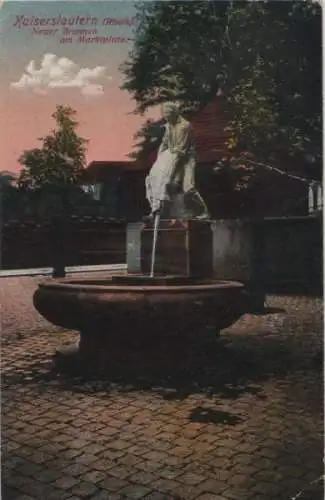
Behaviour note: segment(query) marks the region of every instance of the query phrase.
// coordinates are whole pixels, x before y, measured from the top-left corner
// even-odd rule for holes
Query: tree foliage
[[[13,187],[16,180],[16,176],[11,172],[7,171],[1,171],[0,174],[0,189],[2,189],[8,187]]]
[[[227,6],[227,2],[175,2],[142,2],[138,8],[138,26],[135,36],[135,45],[129,59],[122,68],[126,77],[126,81],[123,88],[131,92],[137,104],[137,111],[141,113],[151,106],[156,105],[169,99],[177,99],[183,101],[187,106],[199,104],[216,89],[216,68],[221,59],[224,44],[219,44],[225,29]]]
[[[298,0],[287,2],[272,1],[254,2],[195,1],[189,2],[143,2],[139,7],[134,49],[123,68],[125,79],[123,88],[129,91],[137,102],[136,113],[142,113],[151,107],[170,99],[176,99],[182,102],[185,110],[195,110],[214,98],[218,91],[223,94],[228,120],[227,130],[229,139],[226,145],[227,153],[220,163],[221,167],[226,165],[243,171],[243,178],[263,162],[273,165],[287,165],[290,158],[295,159],[304,155],[311,155],[320,167],[322,150],[321,97],[321,8],[317,2]],[[140,149],[149,145],[147,126],[140,133]]]
[[[79,136],[76,131],[77,123],[75,119],[76,111],[70,107],[59,105],[56,109],[52,116],[56,123],[56,128],[52,130],[50,134],[40,139],[42,143],[41,147],[24,151],[20,157],[19,162],[23,167],[19,177],[19,185],[23,187],[36,189],[50,187],[48,186],[61,188],[75,185],[78,181],[83,171],[85,164],[85,157],[87,140]]]
[[[12,172],[6,171],[2,171],[0,174],[0,215],[1,219],[6,220],[6,216],[8,211],[12,212],[13,209],[17,203],[18,195],[18,189],[16,185],[16,176]]]
[[[135,148],[136,146],[136,151],[130,154],[131,158],[139,161],[146,160],[153,152],[157,150],[162,139],[164,133],[163,120],[147,120],[137,133],[136,132],[135,138],[137,142]]]

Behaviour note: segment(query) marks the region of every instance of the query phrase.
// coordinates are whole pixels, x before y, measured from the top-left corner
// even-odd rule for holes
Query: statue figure
[[[151,207],[151,217],[158,213],[169,218],[188,218],[204,219],[209,218],[207,206],[195,186],[195,172],[196,162],[194,136],[191,124],[180,115],[178,104],[170,102],[162,105],[162,115],[166,122],[164,135],[158,151],[157,159],[146,179],[146,195]]]

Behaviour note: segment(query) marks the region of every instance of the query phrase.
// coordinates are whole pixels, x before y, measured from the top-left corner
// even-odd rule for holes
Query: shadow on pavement
[[[250,311],[250,315],[251,314],[254,316],[266,316],[272,314],[277,314],[286,313],[286,310],[282,308],[269,307],[265,307],[260,311],[253,311],[255,310]]]
[[[99,375],[95,373],[71,374],[61,374],[56,372],[49,357],[42,360],[40,353],[32,354],[17,366],[11,363],[10,369],[4,370],[1,385],[9,391],[17,387],[32,386],[38,393],[55,392],[59,398],[59,392],[69,391],[87,394],[105,391],[104,397],[110,397],[111,392],[151,391],[157,393],[166,400],[183,400],[193,394],[199,394],[233,400],[244,394],[251,394],[260,399],[266,398],[261,387],[262,382],[271,378],[281,378],[294,373],[298,370],[317,370],[311,356],[305,350],[303,345],[298,353],[290,339],[281,340],[278,336],[272,337],[266,332],[262,332],[257,336],[233,335],[215,340],[202,337],[195,342],[171,347],[167,344],[145,349],[134,349],[130,352],[126,347],[112,349],[104,371]],[[319,378],[321,388],[322,378],[320,373]]]
[[[237,416],[227,411],[223,411],[213,410],[209,408],[205,408],[200,406],[191,411],[189,416],[189,420],[193,422],[202,423],[208,423],[206,422],[217,424],[224,424],[233,426],[242,422],[243,418]]]

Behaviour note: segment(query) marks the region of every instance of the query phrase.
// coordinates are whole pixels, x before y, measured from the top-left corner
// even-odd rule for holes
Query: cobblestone
[[[268,296],[269,314],[258,316],[246,315],[222,334],[219,340],[200,338],[196,345],[183,345],[181,352],[160,352],[158,358],[150,353],[119,359],[120,352],[112,353],[112,362],[106,380],[84,380],[80,377],[62,377],[51,370],[51,357],[58,346],[75,339],[75,332],[68,332],[50,325],[37,314],[32,304],[32,294],[40,278],[2,278],[2,432],[3,457],[2,464],[2,496],[4,500],[80,499],[215,500],[290,500],[319,477],[323,471],[323,391],[321,369],[314,362],[314,357],[322,348],[322,299],[308,297]],[[308,500],[323,500],[323,483],[315,483]]]

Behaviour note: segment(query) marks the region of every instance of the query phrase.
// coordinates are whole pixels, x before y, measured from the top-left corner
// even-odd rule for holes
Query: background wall
[[[298,291],[320,291],[323,283],[323,243],[322,216],[267,218],[256,220],[230,219],[215,221],[213,228],[214,234],[214,274],[221,279],[236,279],[254,283],[268,292],[272,291],[276,292],[293,290]]]

